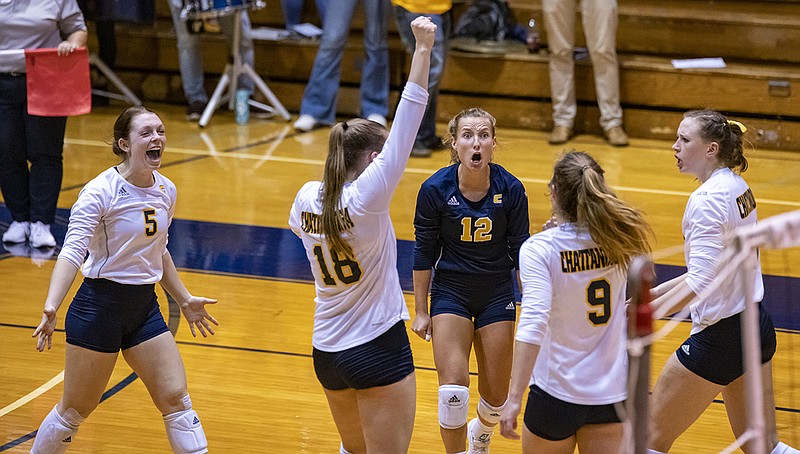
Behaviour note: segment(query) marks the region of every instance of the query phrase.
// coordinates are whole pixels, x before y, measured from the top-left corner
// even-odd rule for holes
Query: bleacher
[[[627,132],[634,138],[672,139],[682,114],[688,109],[708,107],[718,109],[744,122],[757,133],[749,137],[758,148],[800,150],[800,0],[619,0],[618,48],[621,80],[621,96]],[[524,51],[504,54],[474,53],[454,50],[450,52],[440,94],[439,120],[446,121],[465,106],[480,105],[496,115],[500,125],[546,131],[552,127],[547,53],[529,54]],[[117,28],[118,58],[115,71],[144,101],[185,103],[181,88],[176,42],[166,1],[157,0],[155,25],[120,24]],[[310,40],[286,40],[282,41],[255,41],[255,67],[288,110],[297,113],[318,44]],[[357,115],[359,70],[363,54],[360,33],[364,19],[358,12],[343,63],[338,110],[342,115]],[[575,129],[579,133],[600,133],[589,59],[576,64],[576,90],[579,106]],[[203,53],[209,94],[230,55],[223,35],[204,35]],[[393,106],[404,80],[408,58],[391,21],[390,30],[390,77]],[[277,0],[268,0],[266,8],[249,12],[254,27],[282,28],[283,17]],[[723,57],[727,65],[724,69],[673,69],[672,58]],[[514,0],[511,5],[518,23],[527,23],[531,17],[541,22],[541,0]],[[464,11],[470,0],[455,0],[454,18]],[[96,47],[96,37],[90,33],[90,47]],[[580,28],[575,45],[583,46]],[[542,43],[547,44],[546,27],[542,34]]]

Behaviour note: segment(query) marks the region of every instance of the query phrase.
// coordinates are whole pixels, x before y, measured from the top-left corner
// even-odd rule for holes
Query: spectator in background
[[[27,110],[27,94],[25,56],[21,53],[0,59],[0,185],[5,203],[14,220],[2,237],[3,242],[22,243],[28,241],[33,248],[54,247],[56,243],[49,226],[54,222],[63,172],[62,156],[66,117],[47,117],[28,115]],[[86,47],[87,33],[84,18],[75,0],[54,0],[46,2],[0,2],[0,50],[12,50],[46,48],[57,48],[59,55],[67,55],[79,47]]]
[[[204,87],[204,77],[198,35],[190,32],[186,21],[182,20],[180,16],[183,5],[183,0],[168,0],[176,34],[179,53],[179,64],[183,88],[188,104],[186,120],[198,120],[202,114],[209,99]],[[250,34],[251,26],[248,14],[245,10],[241,15],[241,38],[239,48],[242,61],[254,68],[254,53],[252,41]],[[233,43],[235,13],[218,17],[218,22],[229,43]],[[238,80],[238,87],[253,93],[253,82],[251,78],[245,75],[241,75]]]
[[[281,0],[281,5],[284,16],[285,26],[287,30],[292,31],[294,27],[302,23],[302,16],[304,0]],[[324,24],[325,14],[328,0],[315,0],[316,5],[321,24]]]
[[[363,36],[366,57],[363,62],[360,88],[361,106],[361,116],[385,126],[388,113],[389,78],[388,69],[387,16],[387,3],[383,0],[338,0],[335,8],[330,8],[326,11],[322,38],[308,83],[301,103],[300,116],[294,124],[294,128],[301,131],[309,131],[324,125],[332,125],[335,120],[342,59],[346,45],[355,8],[359,3],[363,3],[365,16]]]
[[[442,140],[436,133],[437,103],[439,85],[444,71],[444,67],[447,55],[448,41],[452,24],[452,0],[391,0],[394,5],[394,13],[398,31],[407,50],[412,53],[415,46],[414,38],[409,24],[418,16],[423,15],[431,18],[432,22],[437,25],[437,34],[431,56],[431,62],[428,83],[429,101],[422,123],[416,137],[415,143],[411,155],[418,157],[429,157],[433,151],[446,149]]]
[[[582,0],[580,4],[583,27],[594,73],[595,87],[600,114],[600,124],[609,143],[614,146],[628,146],[628,138],[622,126],[622,110],[620,104],[619,71],[616,51],[617,11],[617,0]],[[554,126],[548,142],[552,144],[563,144],[571,138],[577,109],[574,82],[574,60],[573,56],[575,37],[576,0],[543,0],[542,4],[550,52],[549,66]]]

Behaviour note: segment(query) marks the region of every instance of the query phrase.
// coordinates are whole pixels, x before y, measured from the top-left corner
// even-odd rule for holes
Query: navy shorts
[[[362,389],[389,385],[400,381],[410,374],[414,372],[413,358],[405,325],[402,319],[386,332],[374,339],[364,344],[338,352],[325,352],[314,348],[312,356],[316,375],[323,387],[329,390]]]
[[[726,386],[744,374],[744,370],[741,343],[741,313],[721,320],[690,336],[676,351],[677,358],[688,370],[703,378],[716,384]],[[763,364],[771,360],[776,350],[776,335],[771,317],[760,302],[759,307],[761,346],[761,363]]]
[[[160,312],[153,284],[135,285],[122,284],[104,279],[95,279],[85,278],[69,308],[65,319],[66,341],[71,344],[99,352],[115,353],[132,347],[169,331],[163,317]]]
[[[531,385],[524,416],[524,422],[528,430],[535,435],[541,438],[552,441],[558,441],[566,439],[576,434],[581,427],[591,424],[621,423],[613,404],[597,405],[583,405],[566,402],[551,396],[536,385]]]
[[[504,321],[516,321],[516,304],[511,273],[499,278],[495,276],[479,276],[440,272],[435,275],[431,289],[431,296],[430,313],[431,317],[446,313],[458,315],[474,321],[475,329],[494,323]]]

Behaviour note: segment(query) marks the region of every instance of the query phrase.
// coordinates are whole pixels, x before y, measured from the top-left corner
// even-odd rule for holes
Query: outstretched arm
[[[196,336],[196,330],[199,330],[203,337],[207,337],[206,331],[211,334],[215,334],[211,324],[218,325],[216,319],[206,312],[205,304],[215,304],[217,300],[201,297],[191,295],[182,282],[169,252],[168,251],[162,256],[163,264],[163,275],[161,284],[164,288],[176,301],[179,305],[183,314],[189,325],[192,336]]]
[[[436,25],[428,17],[420,16],[413,20],[410,25],[415,38],[416,46],[412,58],[408,81],[427,89],[430,64],[430,54],[433,47],[436,29]]]
[[[72,263],[64,259],[57,259],[52,273],[48,292],[43,311],[42,319],[40,323],[33,333],[31,337],[38,337],[36,349],[41,352],[45,347],[49,350],[52,346],[52,335],[55,329],[57,319],[56,315],[58,310],[71,286],[77,274],[78,270]]]

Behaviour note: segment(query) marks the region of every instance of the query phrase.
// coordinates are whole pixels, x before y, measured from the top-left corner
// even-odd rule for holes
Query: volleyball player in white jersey
[[[649,444],[651,453],[666,453],[678,437],[699,417],[718,394],[722,394],[731,427],[737,438],[744,433],[746,426],[746,405],[740,327],[740,317],[747,300],[740,285],[726,285],[703,300],[691,301],[714,280],[726,235],[738,227],[757,224],[756,201],[750,188],[739,174],[747,169],[748,163],[743,154],[742,138],[746,128],[739,122],[728,120],[721,113],[711,110],[686,112],[677,132],[677,139],[673,147],[679,171],[696,177],[702,184],[690,195],[682,222],[687,273],[657,286],[652,290],[654,317],[658,318],[676,312],[691,302],[692,328],[690,337],[669,358],[654,387],[650,405]],[[770,316],[759,302],[762,371],[766,433],[766,450],[776,454],[799,453],[794,449],[779,442],[776,428],[771,360],[776,349],[776,335]],[[750,265],[755,269],[752,298],[760,302],[765,295],[759,259],[755,254]],[[674,295],[681,293],[688,287],[688,296],[678,301]],[[746,453],[755,448],[749,443],[742,448]]]
[[[413,427],[416,401],[414,365],[404,321],[409,319],[396,268],[396,239],[389,213],[390,201],[406,166],[427,102],[427,79],[436,26],[427,18],[419,17],[411,23],[416,42],[408,80],[397,109],[391,131],[372,121],[357,119],[339,123],[332,128],[323,180],[306,183],[298,192],[291,210],[289,222],[292,229],[303,241],[315,280],[316,303],[312,341],[315,373],[323,387],[342,442],[340,448],[341,453],[407,453]]]
[[[516,430],[524,389],[531,386],[524,416],[523,453],[572,453],[577,445],[579,452],[603,454],[621,452],[623,427],[613,405],[625,400],[627,367],[625,298],[627,265],[633,256],[650,252],[648,238],[652,233],[641,212],[616,197],[605,182],[602,169],[591,156],[583,152],[570,151],[557,161],[550,185],[550,198],[557,225],[531,237],[520,249],[521,278],[523,287],[522,308],[516,334],[514,358],[506,410],[500,422],[502,436],[519,440]]]
[[[146,386],[155,404],[163,416],[167,434],[173,453],[207,453],[205,434],[188,395],[185,370],[173,337],[160,313],[154,287],[157,281],[177,300],[194,336],[198,329],[202,335],[214,334],[211,324],[218,324],[204,307],[217,301],[191,295],[181,281],[166,245],[175,205],[176,189],[173,183],[159,173],[166,141],[163,123],[155,113],[143,107],[130,107],[115,120],[112,150],[123,162],[99,174],[82,189],[72,209],[66,238],[53,270],[41,322],[32,335],[37,338],[37,350],[50,349],[58,311],[80,267],[85,277],[67,312],[65,326],[67,344],[63,396],[40,425],[31,453],[64,453],[84,419],[97,407],[114,368],[119,352]]]

